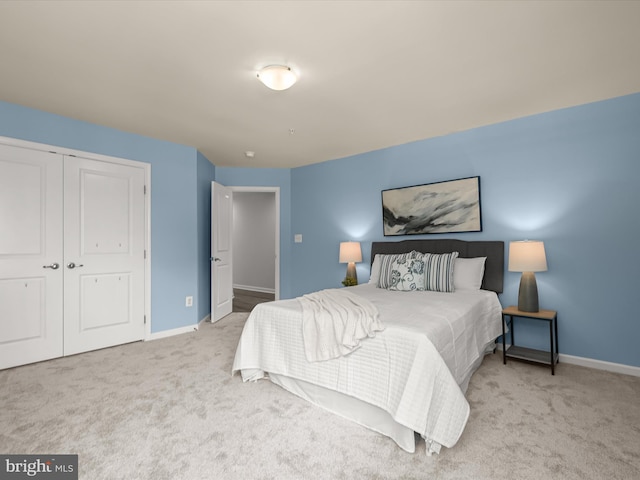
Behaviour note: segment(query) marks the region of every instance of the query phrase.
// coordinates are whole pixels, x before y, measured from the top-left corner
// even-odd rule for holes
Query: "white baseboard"
[[[250,291],[252,291],[264,293],[275,294],[275,289],[271,289],[267,288],[252,286],[234,284],[233,287],[234,288]]]
[[[189,326],[153,333],[146,340],[155,340],[191,332],[199,330],[202,323],[211,321],[211,316],[212,315],[208,314],[200,320],[197,325],[193,326]]]
[[[638,367],[622,364],[610,362],[564,354],[559,354],[559,363],[566,363],[606,371],[640,377],[640,367]],[[501,351],[503,349],[501,341],[497,345],[497,349]],[[508,343],[507,348],[510,346]]]
[[[149,341],[173,336],[191,332],[199,330],[199,323],[198,325],[192,326],[181,327],[179,328],[152,333],[147,339]]]
[[[638,367],[622,364],[575,356],[563,354],[559,354],[559,361],[562,362],[602,370],[634,376],[640,377],[640,367]]]

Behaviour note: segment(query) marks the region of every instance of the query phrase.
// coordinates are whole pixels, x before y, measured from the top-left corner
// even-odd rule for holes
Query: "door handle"
[[[220,258],[216,257],[211,257],[211,260],[218,262],[222,261],[221,260]]]
[[[57,263],[53,263],[50,265],[46,265],[42,267],[45,268],[50,268],[54,270],[55,270],[59,268],[59,264]]]
[[[77,267],[78,268],[83,267],[83,264],[75,264],[74,262],[70,262],[67,266],[69,269],[73,269]]]

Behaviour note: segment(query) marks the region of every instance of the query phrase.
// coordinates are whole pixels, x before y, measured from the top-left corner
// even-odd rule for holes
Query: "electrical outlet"
[[[193,305],[193,297],[191,296],[187,296],[185,300],[185,306],[188,307],[192,307]]]

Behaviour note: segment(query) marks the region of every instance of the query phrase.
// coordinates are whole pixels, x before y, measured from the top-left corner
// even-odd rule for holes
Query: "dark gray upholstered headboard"
[[[395,242],[372,242],[371,255],[372,264],[376,254],[387,254],[406,253],[414,250],[424,253],[446,253],[458,251],[460,257],[466,258],[481,257],[487,257],[482,289],[494,291],[501,294],[503,290],[504,268],[504,241],[466,241],[454,239],[446,239],[426,240],[414,239]]]

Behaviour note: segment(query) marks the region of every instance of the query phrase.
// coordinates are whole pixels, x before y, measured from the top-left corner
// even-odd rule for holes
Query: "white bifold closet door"
[[[63,208],[62,190],[63,180],[63,156],[48,153],[0,145],[0,369],[55,357],[63,356],[63,239],[62,226]]]
[[[145,173],[143,168],[4,145],[0,145],[0,369],[144,339],[145,331],[145,253]]]

